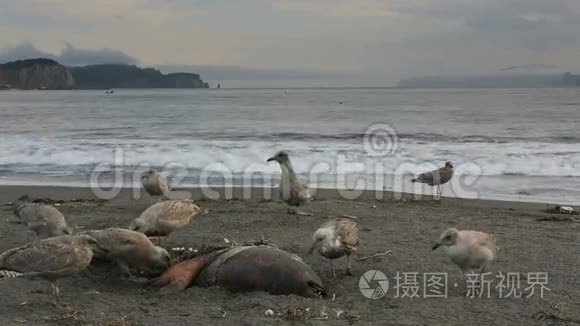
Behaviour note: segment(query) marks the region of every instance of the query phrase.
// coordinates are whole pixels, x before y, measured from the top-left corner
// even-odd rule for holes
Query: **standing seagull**
[[[0,255],[0,278],[12,278],[16,277],[33,278],[38,278],[46,280],[51,283],[51,291],[53,298],[53,304],[58,307],[60,306],[58,280],[62,278],[73,276],[84,270],[91,262],[93,255],[93,250],[97,245],[95,239],[89,236],[83,235],[65,235],[41,240],[16,248],[6,251]]]
[[[294,171],[288,155],[285,151],[280,151],[266,161],[268,162],[275,161],[279,163],[282,173],[280,188],[281,198],[290,206],[296,206],[296,207],[304,205],[313,199],[309,189],[299,181]]]
[[[470,230],[459,230],[455,228],[449,228],[441,234],[438,241],[433,245],[432,249],[434,250],[441,246],[445,246],[447,254],[453,263],[454,263],[460,268],[463,278],[465,278],[465,273],[471,269],[478,269],[481,274],[488,268],[496,257],[497,252],[496,241],[494,236],[483,232]]]
[[[169,200],[156,203],[145,210],[139,217],[132,221],[128,229],[143,233],[148,236],[165,237],[166,242],[170,234],[190,223],[191,219],[199,214],[201,210],[200,206],[195,205],[192,200]]]
[[[72,234],[72,229],[68,226],[64,216],[59,210],[52,206],[40,203],[36,203],[30,202],[28,196],[24,195],[12,204],[14,213],[30,230],[32,230],[39,239],[62,235],[68,235]]]
[[[99,249],[94,251],[94,257],[109,260],[116,262],[120,269],[122,278],[129,280],[136,280],[130,269],[132,267],[144,272],[153,273],[159,275],[172,265],[171,257],[165,249],[154,245],[148,237],[142,233],[120,228],[109,228],[107,229],[85,231],[81,233],[93,237],[98,243]]]
[[[144,173],[141,178],[143,187],[146,192],[152,197],[161,196],[161,198],[167,198],[167,195],[169,192],[171,190],[165,177],[157,173],[157,171],[153,169],[150,169]]]
[[[333,260],[341,257],[345,255],[347,260],[346,275],[352,275],[350,261],[350,255],[357,250],[360,243],[358,235],[358,227],[356,222],[346,218],[339,218],[328,221],[322,224],[320,228],[314,233],[312,245],[308,252],[309,255],[319,246],[319,253],[330,260],[333,276],[336,277]]]
[[[412,179],[412,183],[418,182],[427,184],[431,186],[437,185],[437,194],[439,197],[442,196],[442,191],[441,186],[449,181],[453,176],[454,168],[451,162],[446,162],[444,167],[428,172],[420,174],[416,178]]]

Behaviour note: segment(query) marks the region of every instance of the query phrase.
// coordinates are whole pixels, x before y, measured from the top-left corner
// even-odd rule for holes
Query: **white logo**
[[[369,127],[365,132],[363,142],[364,147],[368,155],[375,157],[383,157],[389,155],[395,154],[399,145],[399,139],[395,129],[387,124],[376,124]]]
[[[389,283],[387,278],[385,274],[380,271],[374,270],[369,270],[362,275],[359,281],[359,288],[361,292],[366,298],[373,299],[379,299],[386,295],[389,287]],[[378,286],[371,287],[371,282],[377,282]]]

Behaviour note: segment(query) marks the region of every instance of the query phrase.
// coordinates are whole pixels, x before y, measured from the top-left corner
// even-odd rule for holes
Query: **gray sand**
[[[480,201],[477,205],[460,205],[452,200],[442,203],[427,201],[419,202],[343,201],[327,199],[318,200],[302,209],[315,215],[302,217],[298,225],[294,217],[286,214],[287,205],[270,201],[197,201],[200,206],[210,212],[175,234],[169,245],[195,248],[204,245],[224,245],[224,238],[240,243],[259,239],[262,234],[280,248],[301,255],[319,274],[331,293],[335,293],[335,300],[317,300],[291,296],[271,296],[264,293],[235,294],[219,288],[191,288],[179,294],[160,296],[155,288],[120,281],[115,267],[97,266],[94,279],[81,275],[61,282],[62,301],[73,306],[69,312],[59,311],[49,305],[46,293],[49,284],[41,281],[11,280],[0,281],[2,325],[159,325],[231,324],[236,325],[291,324],[296,321],[324,325],[334,324],[459,325],[550,325],[553,321],[537,321],[531,317],[541,310],[559,317],[580,320],[580,280],[577,276],[580,266],[580,222],[538,222],[537,218],[548,215],[531,205],[521,204],[501,204],[506,208],[494,208]],[[461,282],[458,269],[447,260],[443,250],[432,251],[431,246],[442,230],[451,226],[476,229],[496,234],[500,248],[499,257],[491,271],[494,278],[498,272],[548,272],[550,290],[541,299],[538,293],[530,298],[510,299],[500,298],[496,289],[497,280],[493,279],[489,298],[466,298],[462,288],[452,284]],[[329,263],[317,255],[305,256],[313,232],[327,217],[344,215],[358,216],[362,245],[354,259],[390,250],[392,255],[353,264],[353,277],[344,276],[344,258],[336,262],[338,278],[332,279]],[[125,227],[152,202],[146,198],[139,201],[120,199],[105,204],[87,203],[64,203],[59,207],[71,224],[86,228]],[[373,300],[365,298],[358,288],[360,276],[368,270],[380,270],[389,277],[390,287],[384,298]],[[0,210],[0,227],[4,230],[0,245],[0,251],[24,244],[26,240],[26,227],[9,222],[15,220],[8,208]],[[52,188],[0,187],[0,198],[4,203],[28,191],[34,197],[77,197],[87,196],[88,192],[71,189],[62,193]],[[423,275],[427,272],[448,272],[449,298],[423,298]],[[393,287],[397,272],[418,272],[420,298],[395,298],[396,291]],[[263,316],[268,308],[276,313],[271,317]],[[528,286],[524,277],[520,290]]]

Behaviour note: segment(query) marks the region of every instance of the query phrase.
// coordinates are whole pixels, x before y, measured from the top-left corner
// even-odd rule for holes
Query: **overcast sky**
[[[0,61],[23,57],[48,56],[67,64],[84,64],[102,62],[124,62],[167,67],[192,65],[198,70],[220,72],[219,80],[231,68],[237,74],[246,70],[263,79],[290,74],[293,79],[314,79],[319,74],[320,79],[356,79],[377,85],[394,81],[401,77],[419,75],[442,74],[495,73],[504,68],[523,66],[522,71],[535,70],[560,72],[570,70],[580,72],[580,0],[98,0],[0,0]]]

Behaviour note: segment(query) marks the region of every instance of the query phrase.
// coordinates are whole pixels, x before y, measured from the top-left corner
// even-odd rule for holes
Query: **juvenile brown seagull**
[[[198,215],[201,211],[200,207],[194,204],[192,200],[187,199],[185,200],[169,200],[156,203],[148,208],[137,218],[131,223],[128,229],[143,233],[147,236],[152,237],[165,237],[167,239],[171,233],[189,224],[193,217]]]
[[[109,260],[116,262],[120,269],[122,278],[129,280],[134,280],[138,279],[131,273],[131,267],[143,272],[151,274],[159,275],[171,266],[172,261],[170,256],[165,249],[154,245],[148,237],[142,233],[121,228],[109,228],[100,230],[89,230],[81,233],[93,237],[98,243],[99,249],[94,251],[94,257]]]
[[[285,151],[280,151],[266,161],[268,162],[275,161],[279,163],[282,174],[280,186],[280,190],[281,198],[290,206],[302,206],[313,200],[310,190],[303,184],[299,180],[294,171],[288,155]]]
[[[484,273],[494,260],[497,254],[496,239],[493,235],[478,231],[468,230],[459,230],[455,228],[449,228],[441,234],[438,241],[432,246],[433,251],[442,245],[446,248],[446,252],[451,261],[459,267],[464,278],[467,271],[471,269],[478,269],[480,273]]]
[[[54,306],[60,306],[58,281],[59,279],[72,276],[84,270],[91,262],[93,255],[93,249],[97,247],[97,243],[92,237],[85,235],[63,235],[33,242],[23,246],[6,251],[0,255],[0,278],[24,277],[33,279],[38,278],[46,280],[51,283],[51,290]]]
[[[338,218],[323,223],[319,229],[314,233],[312,245],[308,252],[309,255],[318,247],[319,254],[329,259],[331,265],[333,276],[336,277],[335,269],[333,264],[333,260],[346,255],[347,264],[346,271],[346,275],[352,275],[350,260],[350,255],[357,250],[360,243],[358,235],[358,227],[356,222],[346,218]]]
[[[149,169],[148,171],[144,172],[141,178],[142,182],[142,185],[144,189],[150,196],[155,197],[167,198],[167,195],[171,189],[170,188],[166,179],[166,178],[161,175],[154,169]]]
[[[68,226],[64,216],[59,210],[52,206],[40,203],[36,203],[30,202],[28,196],[24,195],[12,204],[14,213],[19,219],[23,223],[31,230],[32,230],[39,239],[62,235],[68,235],[72,234],[72,229]]]
[[[427,184],[431,186],[437,186],[437,195],[442,197],[442,190],[441,186],[451,180],[454,172],[454,168],[451,162],[446,162],[444,167],[428,172],[420,174],[416,178],[412,179],[413,183],[417,182]]]

